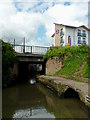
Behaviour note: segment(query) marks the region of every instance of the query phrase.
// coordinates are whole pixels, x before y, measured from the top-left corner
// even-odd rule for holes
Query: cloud
[[[15,37],[16,41],[17,44],[22,44],[24,36],[26,39],[26,44],[31,45],[41,45],[46,46],[54,44],[54,39],[50,37],[54,32],[54,24],[52,23],[60,23],[70,25],[78,26],[83,24],[88,25],[88,20],[87,16],[88,12],[88,0],[83,0],[83,2],[80,0],[77,1],[77,3],[72,0],[64,0],[66,1],[58,0],[47,0],[49,1],[44,0],[43,2],[40,0],[32,0],[34,1],[26,0],[7,0],[7,3],[6,0],[2,0],[2,3],[0,0],[0,26],[1,30],[0,33],[0,37],[4,39],[6,41],[10,41],[12,44]],[[45,29],[44,33],[45,32],[44,36],[41,36],[36,39],[40,26],[42,26],[43,25]],[[64,5],[64,2],[69,2],[72,4],[68,5]]]

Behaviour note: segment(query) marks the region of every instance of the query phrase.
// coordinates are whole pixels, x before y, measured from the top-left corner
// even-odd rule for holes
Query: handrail
[[[22,45],[14,44],[16,45],[12,44],[11,44],[16,52],[20,53],[24,53],[37,54],[44,54],[48,51],[50,47],[38,46],[34,46]]]
[[[10,45],[15,46],[20,46],[31,47],[36,47],[45,48],[49,48],[51,47],[39,46],[34,46],[22,45],[14,44],[16,45],[12,44]]]

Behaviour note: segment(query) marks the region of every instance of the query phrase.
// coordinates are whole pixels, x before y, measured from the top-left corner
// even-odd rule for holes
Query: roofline
[[[53,24],[60,25],[72,28],[76,28],[78,27],[68,25],[60,24],[55,23]]]
[[[90,29],[84,25],[82,25],[77,28],[81,27],[83,27],[87,30],[90,31]]]
[[[54,23],[54,24],[64,26],[68,27],[73,28],[85,27],[86,30],[90,31],[89,27],[88,29],[85,25],[82,25],[78,27],[67,25]]]

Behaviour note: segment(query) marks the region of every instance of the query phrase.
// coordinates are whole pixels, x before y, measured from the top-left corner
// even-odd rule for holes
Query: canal
[[[52,91],[41,84],[39,83],[32,85],[31,85],[28,83],[21,83],[23,84],[16,85],[8,88],[4,88],[2,92],[2,102],[3,100],[2,107],[2,114],[3,118],[88,118],[88,111],[86,107],[79,99],[73,98],[60,98]]]

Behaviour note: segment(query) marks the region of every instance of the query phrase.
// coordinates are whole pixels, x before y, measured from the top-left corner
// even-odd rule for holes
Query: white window
[[[83,42],[81,43],[86,44],[86,40],[87,39],[83,38]]]
[[[81,44],[81,37],[78,37],[78,44]]]
[[[80,36],[81,36],[81,30],[78,29],[78,31],[77,35]]]
[[[61,30],[61,36],[64,35],[63,31],[63,27]]]
[[[61,43],[63,43],[63,35],[61,38]]]
[[[86,37],[86,31],[84,29],[82,32],[82,36],[85,37]]]

